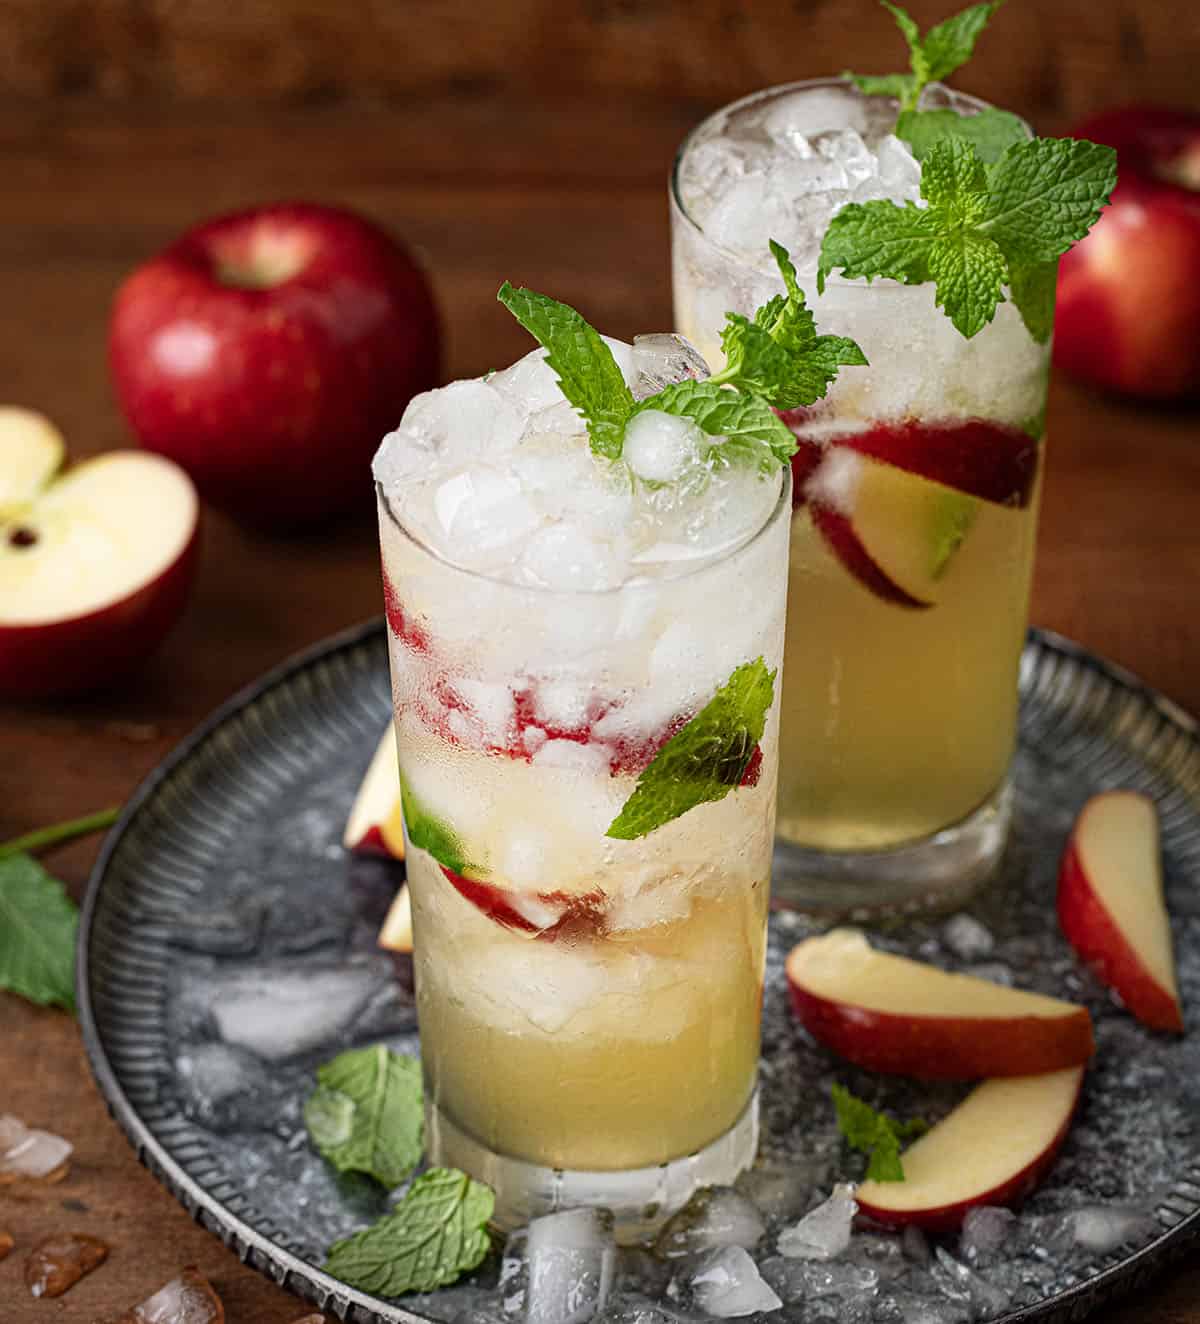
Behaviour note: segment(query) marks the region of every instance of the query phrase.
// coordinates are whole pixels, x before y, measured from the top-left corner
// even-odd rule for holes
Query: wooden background
[[[109,302],[123,275],[191,223],[215,211],[288,196],[340,202],[364,211],[406,238],[428,267],[445,317],[447,375],[474,374],[525,353],[527,339],[493,299],[503,277],[576,301],[605,331],[624,336],[670,325],[665,174],[677,141],[707,109],[760,85],[856,66],[875,72],[898,67],[903,51],[890,19],[869,0],[738,3],[613,0],[411,0],[0,0],[0,399],[42,408],[58,420],[77,456],[130,443],[109,391],[103,345]],[[289,653],[380,610],[376,532],[371,514],[300,540],[263,538],[208,511],[197,591],[175,634],[137,676],[115,691],[69,702],[0,707],[0,839],[120,800],[215,705]],[[1200,711],[1200,532],[1200,415],[1102,399],[1061,380],[1052,387],[1046,488],[1032,616],[1129,666],[1193,711]],[[0,1108],[69,1136],[79,1153],[68,1183],[24,1200],[0,1187],[0,1227],[18,1235],[19,1250],[0,1265],[0,1324],[86,1324],[114,1317],[191,1261],[213,1275],[234,1324],[289,1324],[306,1310],[202,1232],[135,1161],[95,1094],[72,1020],[0,994]],[[1024,113],[1046,131],[1111,101],[1151,97],[1200,108],[1200,11],[1191,0],[1009,0],[960,84]],[[33,1302],[20,1282],[24,1253],[36,1238],[71,1227],[111,1241],[112,1259],[57,1303]],[[1097,1324],[1200,1324],[1200,1263],[1195,1256],[1128,1303],[1096,1315]],[[78,898],[97,843],[88,841],[46,859]],[[913,0],[923,26],[959,1]]]

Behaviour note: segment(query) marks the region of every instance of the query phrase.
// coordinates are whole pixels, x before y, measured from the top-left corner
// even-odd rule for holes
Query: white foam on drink
[[[584,421],[563,396],[542,349],[484,380],[458,382],[416,398],[375,456],[374,472],[395,518],[427,546],[452,564],[507,582],[542,589],[594,592],[618,588],[632,579],[673,577],[738,547],[763,526],[778,500],[781,474],[761,475],[751,461],[721,453],[720,438],[709,438],[691,421],[649,409],[630,422],[625,459],[615,462],[592,452]],[[707,377],[707,364],[681,336],[641,336],[631,345],[605,339],[634,397],[641,400],[670,384]]]

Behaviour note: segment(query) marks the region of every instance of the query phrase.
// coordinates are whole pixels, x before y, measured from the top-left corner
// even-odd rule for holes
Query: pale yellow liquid
[[[1016,730],[1018,666],[1025,634],[1040,482],[1029,505],[1021,510],[979,501],[976,517],[947,566],[939,602],[928,609],[911,609],[880,599],[857,581],[824,544],[805,509],[797,510],[792,526],[782,709],[777,832],[801,845],[836,851],[879,848],[918,839],[955,824],[985,802],[1002,783],[1013,754]]]
[[[431,1100],[456,1125],[495,1152],[547,1166],[587,1170],[622,1170],[654,1165],[696,1151],[724,1134],[742,1114],[753,1092],[757,1065],[768,887],[765,882],[687,897],[684,914],[659,924],[604,935],[569,946],[505,931],[457,894],[423,851],[414,851],[408,865],[413,897],[418,1001],[425,1072]],[[592,990],[574,1003],[562,993],[567,988]]]

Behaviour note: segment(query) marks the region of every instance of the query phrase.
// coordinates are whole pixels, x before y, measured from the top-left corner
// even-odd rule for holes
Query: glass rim
[[[560,588],[515,582],[492,574],[462,566],[450,560],[404,524],[393,508],[384,485],[375,479],[378,506],[398,532],[411,546],[453,572],[500,589],[542,596],[547,599],[576,600],[610,599],[618,594],[663,590],[666,586],[690,580],[749,551],[782,519],[790,523],[792,484],[791,463],[783,464],[778,499],[765,520],[749,535],[724,552],[700,559],[700,563],[678,574],[627,581],[615,586],[602,589]]]
[[[788,93],[834,87],[851,91],[864,98],[869,96],[856,88],[848,77],[836,74],[778,84],[749,93],[713,110],[690,129],[679,144],[669,174],[669,195],[671,208],[715,251],[728,260],[748,270],[768,272],[768,267],[758,268],[741,255],[714,240],[686,206],[681,195],[680,180],[683,161],[691,147],[714,121],[744,107]],[[930,82],[927,87],[945,94],[949,101],[962,103],[978,111],[995,108],[992,103],[939,82]],[[877,292],[893,285],[898,289],[903,287],[897,283],[880,280],[868,282],[850,280],[837,271],[826,276],[826,284],[867,289]],[[1032,138],[1035,134],[1032,127],[1022,116],[1016,116]],[[897,98],[879,98],[890,101],[898,107]]]

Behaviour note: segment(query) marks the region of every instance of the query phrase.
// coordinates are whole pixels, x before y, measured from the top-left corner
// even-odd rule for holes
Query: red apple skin
[[[378,825],[372,825],[351,847],[352,852],[357,855],[368,855],[389,858],[393,858],[392,853],[388,848]]]
[[[440,864],[441,871],[455,889],[482,912],[502,927],[526,933],[539,940],[554,941],[565,938],[580,939],[599,936],[605,930],[604,894],[598,891],[581,894],[570,894],[562,892],[541,892],[536,894],[537,901],[544,904],[565,906],[562,915],[551,925],[542,930],[509,903],[510,891],[479,880],[466,878]]]
[[[198,226],[131,274],[116,295],[109,327],[109,363],[118,401],[144,447],[171,457],[189,472],[206,500],[253,526],[272,528],[306,526],[369,503],[372,488],[369,461],[385,433],[396,426],[411,396],[436,385],[441,354],[438,320],[428,281],[403,248],[371,223],[345,210],[313,204],[287,203],[230,214]],[[299,268],[267,288],[245,288],[221,282],[219,264],[250,267],[263,235]]]
[[[1056,366],[1094,385],[1140,397],[1166,399],[1200,395],[1200,113],[1136,106],[1106,111],[1080,124],[1072,134],[1114,147],[1118,154],[1118,182],[1110,203],[1089,235],[1060,259],[1053,358]]]
[[[1073,837],[1065,850],[1060,866],[1057,896],[1057,910],[1061,929],[1075,951],[1092,967],[1103,982],[1118,993],[1131,1014],[1150,1028],[1179,1033],[1185,1031],[1181,1010],[1176,1000],[1149,975],[1088,880]]]
[[[1064,1122],[1046,1150],[1008,1181],[989,1191],[980,1192],[963,1201],[935,1208],[915,1210],[896,1210],[880,1208],[856,1195],[860,1212],[883,1226],[897,1228],[912,1225],[932,1234],[943,1234],[958,1231],[969,1209],[980,1206],[1016,1207],[1038,1186],[1057,1157],[1068,1135],[1074,1114],[1074,1109]]]
[[[813,524],[842,565],[865,587],[878,598],[896,605],[916,609],[929,608],[932,604],[910,594],[891,579],[874,559],[855,530],[850,518],[826,505],[811,502],[810,511]]]
[[[989,1077],[1038,1075],[1085,1063],[1095,1050],[1091,1022],[1085,1008],[1070,1017],[1019,1017],[1019,1032],[1012,1032],[1013,1020],[1006,1020],[1004,1034],[996,1034],[997,1022],[971,1018],[904,1016],[822,998],[789,980],[791,1002],[800,1021],[818,1042],[841,1057],[867,1070],[922,1079],[968,1080]]]
[[[32,625],[0,625],[0,697],[26,700],[74,694],[107,688],[144,660],[163,640],[183,613],[191,591],[199,545],[199,522],[174,562],[151,581],[122,599],[82,616]]]

